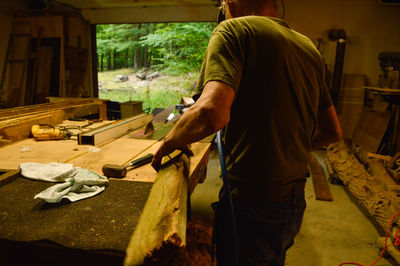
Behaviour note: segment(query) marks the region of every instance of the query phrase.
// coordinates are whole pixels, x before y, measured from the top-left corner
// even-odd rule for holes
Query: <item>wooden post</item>
[[[158,172],[156,180],[152,188],[144,208],[126,251],[126,256],[124,265],[139,265],[143,263],[145,258],[151,255],[153,251],[161,248],[168,243],[178,247],[186,245],[187,204],[188,188],[189,159],[186,155],[182,154],[181,158]]]

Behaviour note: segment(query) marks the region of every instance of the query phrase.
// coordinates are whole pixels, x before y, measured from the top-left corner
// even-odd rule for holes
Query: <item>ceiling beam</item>
[[[92,24],[101,24],[124,23],[141,23],[164,22],[196,22],[217,21],[218,7],[214,5],[188,5],[186,6],[159,6],[137,7],[112,8],[92,9],[82,9],[81,12],[84,18]]]

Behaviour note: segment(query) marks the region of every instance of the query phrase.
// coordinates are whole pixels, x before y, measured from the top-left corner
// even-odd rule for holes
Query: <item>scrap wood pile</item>
[[[360,204],[364,207],[377,223],[382,231],[386,231],[389,224],[393,216],[400,211],[400,185],[398,185],[390,173],[393,169],[397,156],[392,157],[388,156],[382,156],[367,152],[360,147],[348,142],[341,141],[329,146],[327,152],[326,157],[335,174],[344,184],[347,188],[358,200]],[[395,235],[400,229],[399,219],[396,217],[393,222],[389,232],[390,242],[395,243]]]
[[[28,138],[30,134],[31,126],[38,124],[46,124],[54,126],[61,123],[64,120],[96,114],[99,114],[100,119],[104,119],[106,115],[105,103],[101,100],[89,99],[74,99],[70,100],[59,101],[52,103],[47,103],[0,110],[0,146],[23,139]]]

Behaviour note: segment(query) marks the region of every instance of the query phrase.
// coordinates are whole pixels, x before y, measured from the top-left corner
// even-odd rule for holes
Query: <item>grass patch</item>
[[[99,97],[102,99],[107,99],[120,102],[135,101],[143,101],[143,108],[152,110],[156,107],[165,108],[180,102],[181,96],[190,97],[193,95],[194,85],[198,78],[198,73],[186,73],[184,74],[171,76],[166,74],[160,73],[160,76],[152,80],[145,80],[143,81],[135,77],[136,73],[131,69],[127,68],[113,71],[99,72],[99,83],[101,83],[101,88],[99,91]],[[115,82],[114,79],[116,75],[128,75],[129,79],[127,82]]]

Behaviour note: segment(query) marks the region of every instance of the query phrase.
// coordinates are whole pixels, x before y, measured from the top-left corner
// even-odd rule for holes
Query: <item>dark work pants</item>
[[[300,229],[306,204],[304,197],[304,192],[300,195],[295,196],[289,201],[254,205],[238,203],[233,197],[233,202],[238,236],[239,258],[239,264],[244,266],[257,265],[284,265],[287,250],[293,245],[295,237]],[[217,265],[235,265],[233,233],[231,218],[231,212],[229,208],[227,197],[222,195],[215,209],[215,216],[213,237],[216,244]]]

